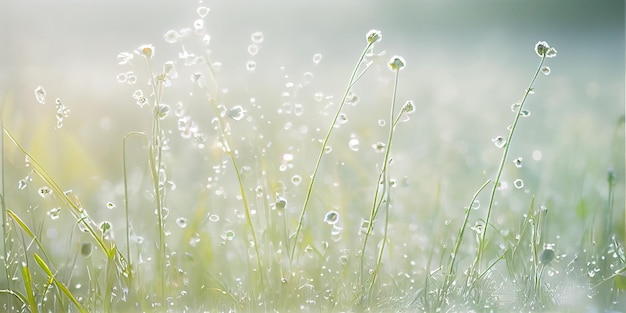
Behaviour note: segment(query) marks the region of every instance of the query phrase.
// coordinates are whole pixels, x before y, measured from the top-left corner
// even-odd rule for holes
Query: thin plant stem
[[[317,159],[314,168],[307,190],[307,191],[298,222],[294,237],[294,243],[291,248],[290,257],[290,262],[293,262],[294,256],[298,241],[303,225],[307,207],[311,198],[313,188],[322,159],[327,145],[333,130],[341,112],[346,102],[346,100],[357,78],[361,77],[369,67],[366,67],[362,73],[357,77],[358,71],[368,51],[373,45],[376,42],[368,42],[368,44],[362,53],[353,70],[349,81],[339,106],[324,139]]]
[[[133,278],[132,280],[133,271],[132,258],[130,246],[130,236],[131,227],[130,229],[129,208],[128,189],[128,185],[126,151],[126,147],[127,139],[132,136],[141,136],[147,140],[147,138],[145,134],[141,132],[130,132],[123,137],[122,153],[123,167],[124,196],[124,209],[125,213],[126,233],[126,249],[128,268],[129,286],[129,290],[133,290],[132,289]]]
[[[241,168],[238,163],[236,154],[232,149],[231,142],[225,130],[227,124],[221,114],[215,98],[211,96],[211,91],[207,95],[207,96],[217,118],[219,131],[219,135],[225,150],[230,157],[237,180],[242,203],[243,204],[246,218],[246,222],[249,229],[254,247],[258,269],[257,269],[261,286],[265,287],[263,269],[263,264],[260,251],[257,237],[253,222],[249,202],[245,190],[245,186],[241,172]],[[213,84],[213,92],[215,95],[219,95],[219,87],[214,74],[210,66],[207,66],[207,70],[210,77],[210,80]],[[206,57],[209,61],[206,63],[211,64],[208,54]]]
[[[467,206],[465,216],[462,224],[457,235],[454,246],[452,251],[447,273],[445,273],[446,277],[445,276],[444,282],[439,292],[438,307],[442,306],[444,302],[447,297],[449,288],[456,277],[456,273],[455,270],[456,266],[456,262],[461,244],[467,225],[474,201],[476,200],[478,196],[491,181],[492,180],[487,180],[475,193]]]
[[[157,270],[160,276],[159,283],[161,300],[161,304],[165,305],[166,290],[165,285],[166,278],[165,259],[166,251],[164,217],[163,218],[164,195],[161,190],[159,175],[162,169],[162,160],[161,156],[162,150],[162,132],[158,112],[163,90],[161,80],[157,80],[153,72],[151,59],[147,55],[146,59],[149,72],[151,76],[154,100],[153,105],[152,129],[151,133],[149,151],[149,160],[150,170],[154,187],[157,214],[158,228],[158,246],[159,250],[158,257]]]
[[[512,125],[507,137],[502,155],[491,192],[487,213],[484,223],[483,230],[480,237],[479,248],[475,264],[478,267],[484,254],[487,231],[491,216],[496,192],[497,191],[504,168],[512,139],[518,123],[527,98],[533,89],[534,82],[540,72],[546,56],[545,53],[541,58],[541,60],[528,87],[526,90],[518,108]],[[474,268],[474,272],[478,270],[478,268]]]
[[[389,118],[390,124],[387,143],[381,171],[381,175],[383,176],[383,193],[385,209],[385,222],[383,234],[383,240],[380,247],[375,268],[371,276],[368,290],[368,294],[371,292],[378,276],[382,262],[382,258],[386,243],[388,234],[389,212],[391,204],[390,185],[389,181],[390,179],[388,169],[389,159],[394,132],[397,123],[402,115],[402,111],[395,120],[394,118],[395,108],[400,68],[395,68],[395,74],[394,85],[392,95]],[[361,259],[361,266],[363,266],[366,245],[378,211],[375,206],[373,208],[368,227],[368,231],[365,236]],[[378,180],[377,185],[377,189],[381,188]]]

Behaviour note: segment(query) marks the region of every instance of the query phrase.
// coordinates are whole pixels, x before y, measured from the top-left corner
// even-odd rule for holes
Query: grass
[[[147,71],[147,81],[132,94],[151,124],[119,138],[121,166],[117,191],[98,195],[76,194],[63,184],[26,145],[3,122],[1,195],[4,273],[0,281],[0,303],[10,312],[71,311],[85,312],[310,311],[571,311],[582,307],[617,310],[625,304],[626,275],[624,208],[614,200],[623,189],[622,173],[608,171],[606,181],[593,181],[604,192],[599,200],[581,198],[576,209],[576,220],[567,221],[582,230],[574,243],[558,221],[559,211],[551,196],[541,199],[534,195],[515,196],[506,192],[503,176],[513,177],[533,166],[509,157],[528,112],[528,100],[555,50],[543,41],[534,46],[540,61],[521,100],[511,108],[515,116],[506,136],[494,138],[495,148],[487,143],[483,149],[499,149],[500,162],[485,165],[495,173],[474,191],[462,190],[468,201],[463,211],[443,211],[441,183],[415,177],[416,182],[436,186],[431,201],[406,202],[413,191],[403,179],[403,157],[414,151],[396,142],[403,136],[415,136],[417,142],[433,134],[410,134],[405,126],[420,110],[420,104],[407,99],[398,111],[397,104],[404,81],[400,74],[406,62],[398,55],[381,65],[392,71],[391,85],[382,98],[389,102],[388,115],[377,123],[387,126],[386,133],[345,122],[349,118],[358,119],[356,111],[376,101],[363,100],[356,109],[360,83],[376,80],[371,69],[381,66],[374,48],[383,45],[381,31],[373,30],[365,35],[366,42],[337,105],[329,97],[315,96],[317,102],[326,105],[309,128],[291,129],[291,121],[276,129],[282,114],[301,122],[304,83],[291,84],[277,115],[254,100],[243,107],[220,81],[220,64],[209,54],[186,53],[176,62],[166,62],[161,72],[155,65],[155,45],[142,45],[133,52],[120,54],[122,65],[132,66],[135,72]],[[347,130],[387,141],[374,143],[376,153],[366,154],[353,144],[346,152],[336,142]],[[191,73],[192,84],[180,86],[189,98],[173,107],[168,93],[179,83],[178,74]],[[624,116],[615,123],[615,134],[607,149],[620,160]],[[207,32],[196,22],[195,36],[188,38],[172,30],[166,34],[166,42],[201,41]],[[70,113],[61,104],[58,128]],[[253,45],[262,45],[262,35],[254,33]],[[95,199],[109,199],[103,212]],[[520,213],[507,209],[507,205],[526,208]],[[123,212],[116,211],[116,198],[123,202]],[[14,105],[8,97],[3,104],[5,111]],[[117,79],[128,84],[128,72]],[[37,97],[46,97],[42,87],[38,87]],[[486,207],[480,208],[480,200],[487,196]],[[256,63],[247,63],[252,73]]]

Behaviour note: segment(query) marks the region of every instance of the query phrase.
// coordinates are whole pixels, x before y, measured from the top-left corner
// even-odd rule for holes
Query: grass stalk
[[[518,108],[512,125],[506,140],[494,183],[490,195],[487,213],[484,223],[483,230],[480,237],[479,246],[476,262],[475,261],[476,267],[472,269],[473,273],[479,271],[478,267],[479,267],[486,248],[485,244],[488,227],[492,213],[496,192],[499,186],[500,181],[508,155],[511,142],[516,129],[528,96],[531,94],[535,80],[540,72],[546,56],[544,53],[534,74],[528,87],[525,92]]]
[[[330,137],[341,112],[346,102],[346,100],[352,88],[358,79],[366,72],[370,65],[367,65],[357,77],[357,74],[360,69],[368,51],[370,50],[376,41],[369,41],[355,65],[339,106],[329,127],[326,135],[322,143],[307,190],[295,233],[293,237],[294,238],[294,242],[291,248],[290,255],[290,262],[293,262],[294,257],[300,234],[304,223],[304,219],[312,193],[313,188],[322,159],[325,153],[325,149],[328,144]]]
[[[245,186],[241,172],[241,168],[237,160],[237,154],[232,149],[231,141],[226,131],[227,124],[221,113],[215,98],[211,96],[212,93],[219,96],[219,87],[211,66],[207,66],[207,70],[210,77],[210,80],[213,84],[213,91],[206,94],[213,109],[218,122],[219,134],[225,152],[229,155],[237,180],[242,203],[244,207],[246,222],[250,232],[252,239],[256,256],[257,270],[261,286],[265,289],[265,284],[263,264],[258,241],[252,218],[250,206],[246,193]],[[208,64],[212,64],[208,55],[207,56]]]
[[[35,260],[43,271],[44,271],[61,292],[63,294],[74,304],[81,313],[87,313],[88,311],[82,305],[74,296],[65,285],[56,278],[54,274],[49,267],[41,257],[36,253],[34,255]]]
[[[133,290],[133,270],[134,272],[131,250],[131,246],[130,241],[131,233],[130,235],[131,228],[129,214],[129,204],[128,179],[127,162],[126,158],[127,154],[126,151],[128,138],[132,136],[140,136],[147,140],[147,138],[145,134],[141,132],[133,132],[126,134],[123,138],[122,150],[123,172],[124,198],[124,209],[126,229],[126,247],[127,271],[129,286],[129,290]]]
[[[445,274],[444,282],[439,290],[438,294],[438,303],[437,307],[441,307],[445,302],[448,296],[450,287],[456,278],[456,266],[458,254],[464,235],[467,226],[474,202],[482,191],[492,181],[488,180],[475,192],[466,209],[465,216],[462,224],[457,235],[453,249],[450,255],[451,255],[448,267],[448,270]]]
[[[400,112],[394,120],[396,98],[399,79],[400,68],[395,68],[394,82],[390,108],[390,112],[389,119],[390,123],[386,148],[381,169],[377,183],[377,190],[374,197],[377,197],[380,189],[380,178],[383,178],[381,204],[385,204],[385,220],[382,243],[378,253],[376,264],[373,272],[371,276],[367,294],[370,295],[372,291],[380,270],[382,263],[382,258],[388,235],[389,217],[389,212],[391,205],[390,179],[388,169],[388,165],[390,161],[390,154],[395,128],[401,117],[404,112]],[[367,242],[373,228],[374,222],[377,216],[380,206],[376,204],[378,198],[374,199],[374,204],[372,208],[367,231],[365,235],[363,247],[361,253],[361,276],[365,259],[365,254]]]

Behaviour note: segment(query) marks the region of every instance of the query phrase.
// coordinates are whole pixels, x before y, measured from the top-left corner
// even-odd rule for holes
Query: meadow
[[[540,25],[510,41],[503,29],[467,39],[467,34],[440,42],[443,32],[423,33],[379,20],[389,30],[356,24],[306,25],[300,42],[279,30],[282,26],[237,26],[254,13],[232,14],[237,6],[200,3],[189,4],[181,27],[157,23],[148,27],[150,41],[129,43],[110,56],[110,64],[92,71],[100,87],[90,96],[88,79],[75,76],[72,66],[62,67],[67,79],[44,75],[34,84],[8,84],[2,91],[2,273],[0,277],[0,307],[9,312],[488,312],[534,311],[617,312],[626,307],[626,209],[624,205],[624,83],[622,58],[612,65],[614,54],[600,49],[597,63],[581,65],[576,60],[578,41],[565,39],[570,33],[544,32]],[[345,15],[352,7],[337,7],[330,17]],[[309,10],[313,18],[331,6]],[[400,30],[417,39],[408,45]],[[373,13],[382,7],[365,7]]]

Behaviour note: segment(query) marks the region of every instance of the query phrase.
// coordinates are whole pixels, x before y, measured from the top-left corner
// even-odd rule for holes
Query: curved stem
[[[299,237],[302,228],[307,207],[310,200],[314,184],[320,165],[322,159],[325,152],[324,152],[334,127],[349,94],[354,84],[357,77],[357,73],[368,51],[374,43],[373,41],[366,46],[354,68],[347,87],[345,91],[340,104],[332,121],[325,138],[324,138],[310,181],[300,216],[298,220],[298,225],[294,237],[294,243],[291,249],[290,256],[290,262],[294,261],[293,260]],[[359,79],[369,67],[366,67],[364,71],[358,76]]]
[[[480,239],[479,248],[476,265],[479,266],[485,249],[485,241],[488,227],[493,207],[495,196],[504,167],[509,150],[511,141],[516,128],[527,98],[531,92],[536,79],[541,70],[542,65],[545,59],[545,55],[543,55],[540,62],[528,87],[525,92],[523,97],[517,110],[515,118],[508,135],[505,144],[504,149],[497,172],[493,187],[491,191],[487,214]],[[473,269],[477,271],[477,268]]]

